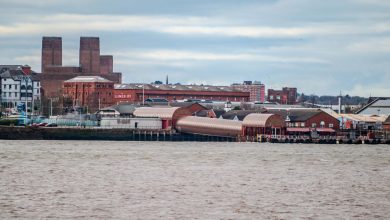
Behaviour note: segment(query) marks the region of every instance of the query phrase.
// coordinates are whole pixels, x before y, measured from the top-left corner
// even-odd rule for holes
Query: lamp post
[[[143,107],[144,106],[145,94],[145,87],[144,89],[145,85],[143,82],[143,93],[142,100],[143,98],[142,103]]]
[[[25,83],[25,111],[24,124],[27,125],[28,109],[28,85],[29,77],[25,76],[23,76],[22,79]]]
[[[3,107],[2,102],[3,104],[2,100],[3,102],[2,98],[3,94],[2,93],[2,82],[1,71],[0,74],[0,117],[2,117],[3,111],[2,110],[3,108],[2,105]]]
[[[50,100],[50,115],[48,116],[52,116],[53,114],[53,107],[52,102],[53,104],[53,98],[49,98]]]

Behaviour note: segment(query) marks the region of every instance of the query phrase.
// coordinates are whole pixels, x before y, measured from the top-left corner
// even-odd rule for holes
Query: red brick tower
[[[103,74],[108,74],[113,73],[113,56],[111,55],[101,55],[100,58],[100,73]]]
[[[97,37],[81,37],[80,40],[80,53],[79,60],[81,69],[82,67],[82,71],[83,73],[94,74],[99,74],[100,72],[100,47],[99,38]]]
[[[62,38],[60,37],[43,37],[42,40],[42,58],[41,69],[42,73],[46,73],[46,67],[51,66],[61,66],[62,64]]]

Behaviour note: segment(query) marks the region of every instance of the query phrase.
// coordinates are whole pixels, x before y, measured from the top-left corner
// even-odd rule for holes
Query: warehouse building
[[[193,114],[192,113],[189,109],[185,108],[175,107],[141,107],[135,109],[134,113],[133,113],[135,117],[144,118],[157,118],[161,119],[162,123],[162,129],[167,129],[167,130],[171,129],[175,127],[177,121],[182,117],[186,116],[190,116]]]
[[[143,84],[115,84],[114,96],[116,103],[127,102],[140,103],[147,99],[165,99],[169,101],[186,100],[190,99],[197,100],[224,101],[245,102],[249,101],[250,96],[250,92],[243,92],[239,90],[233,88],[229,86],[215,86],[193,85],[187,85]]]
[[[211,118],[203,117],[188,116],[181,118],[177,121],[176,129],[180,132],[185,133],[205,135],[213,136],[226,137],[239,137],[242,133],[242,122],[222,119]]]
[[[273,114],[266,114],[253,113],[249,114],[244,118],[242,126],[243,126],[243,135],[246,136],[252,137],[256,137],[259,135],[284,135],[285,133],[285,123],[281,116]]]
[[[64,107],[71,108],[79,107],[88,108],[89,112],[94,112],[102,108],[110,106],[114,104],[113,97],[113,92],[114,82],[111,81],[99,76],[77,76],[77,77],[67,80],[63,82],[63,87]]]
[[[379,97],[375,98],[371,98],[371,101],[366,105],[362,108],[357,111],[356,114],[363,115],[390,115],[390,97]]]

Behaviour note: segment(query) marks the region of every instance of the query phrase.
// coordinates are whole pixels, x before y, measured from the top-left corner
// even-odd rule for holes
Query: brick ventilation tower
[[[99,74],[100,72],[100,47],[99,38],[97,37],[81,37],[80,40],[80,54],[79,59],[80,67],[82,68],[82,72],[85,73]]]
[[[42,73],[46,72],[47,67],[54,66],[61,66],[62,64],[62,38],[60,37],[43,37],[42,40],[42,65],[41,63],[42,69]]]
[[[113,72],[113,56],[111,55],[101,55],[100,58],[100,73],[103,74],[108,74]]]

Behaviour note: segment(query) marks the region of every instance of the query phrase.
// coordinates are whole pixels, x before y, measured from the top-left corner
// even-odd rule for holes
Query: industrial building
[[[141,107],[135,109],[134,113],[133,113],[135,117],[144,118],[160,118],[162,122],[162,129],[165,129],[169,130],[175,127],[176,124],[178,120],[182,117],[187,116],[191,116],[192,112],[187,108],[175,107]]]
[[[279,115],[285,120],[287,128],[313,128],[319,131],[322,130],[339,130],[340,126],[338,125],[340,124],[338,120],[324,111],[320,109],[301,108],[297,109],[285,109],[269,108],[263,113],[270,113]],[[328,127],[330,129],[324,129]]]
[[[77,76],[77,77],[67,80],[63,82],[63,87],[64,107],[73,108],[77,106],[78,107],[88,108],[90,112],[94,112],[99,109],[110,106],[114,104],[113,97],[113,92],[114,82],[111,81],[99,76]]]
[[[121,83],[122,74],[117,72],[113,72],[113,56],[109,55],[100,55],[100,42],[98,37],[80,37],[79,65],[75,66],[62,66],[62,37],[42,37],[42,57],[41,66],[42,73],[39,75],[42,85],[44,96],[48,98],[59,98],[62,94],[62,83],[65,81],[78,76],[101,76],[115,83]]]
[[[386,120],[388,116],[382,115],[381,116],[375,115],[370,115],[350,114],[339,114],[339,119],[342,125],[343,130],[344,129],[353,130],[363,131],[374,130],[382,130],[382,125]]]
[[[378,97],[374,98],[371,98],[371,99],[368,104],[363,107],[356,112],[356,114],[363,115],[390,115],[390,97]]]
[[[249,101],[250,96],[250,92],[243,92],[228,86],[189,85],[153,84],[115,84],[114,96],[116,103],[124,102],[128,102],[139,103],[146,99],[152,98],[165,99],[169,101],[183,100],[188,99],[202,100],[221,101],[226,101],[245,102]]]
[[[111,128],[130,129],[134,129],[153,130],[159,130],[163,129],[162,124],[162,119],[160,118],[125,118],[107,117],[103,117],[100,121],[100,127],[103,128]]]
[[[293,105],[297,103],[297,88],[293,88],[283,87],[282,90],[280,90],[268,89],[268,101],[271,102],[276,103],[289,105]]]
[[[244,136],[253,137],[258,137],[258,135],[285,135],[285,122],[282,118],[281,116],[273,114],[267,114],[251,113],[246,116],[243,120],[242,124],[243,128],[243,134]]]
[[[181,118],[177,121],[176,129],[180,132],[193,134],[197,134],[213,136],[228,137],[239,137],[242,133],[242,122],[222,119],[210,118],[204,117],[189,116]]]
[[[245,92],[249,92],[250,94],[249,102],[259,102],[263,103],[266,101],[265,98],[265,85],[260,82],[256,81],[252,82],[253,81],[245,81],[241,84],[237,83],[231,85],[232,88]]]

